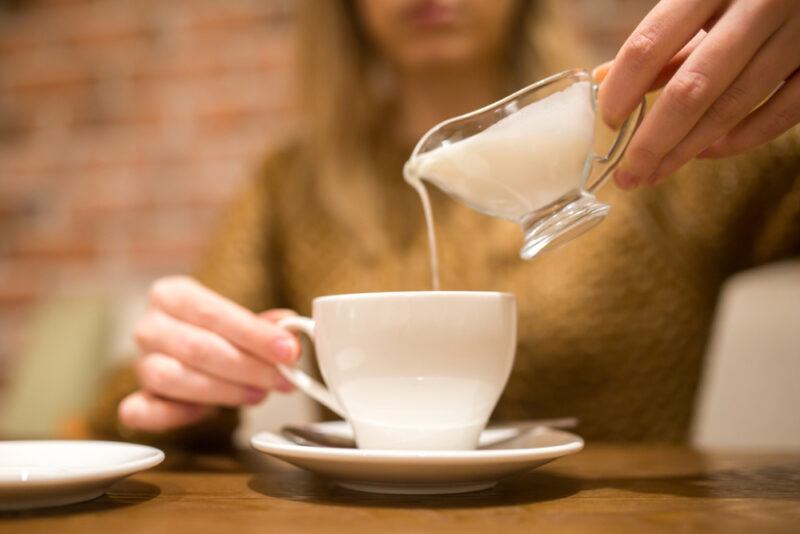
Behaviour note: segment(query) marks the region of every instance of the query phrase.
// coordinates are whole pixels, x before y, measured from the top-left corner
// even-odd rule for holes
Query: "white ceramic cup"
[[[512,367],[516,345],[516,302],[513,294],[493,292],[420,291],[339,295],[319,297],[313,301],[313,319],[289,316],[278,323],[282,327],[307,334],[314,343],[319,366],[327,388],[297,368],[279,365],[279,372],[300,389],[351,423],[359,449],[464,450],[476,448],[479,437],[506,383]]]

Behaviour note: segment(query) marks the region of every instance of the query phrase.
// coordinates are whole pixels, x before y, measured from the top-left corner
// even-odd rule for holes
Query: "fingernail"
[[[256,404],[260,402],[265,398],[266,392],[260,389],[252,387],[247,387],[245,394],[245,403],[251,405]]]
[[[619,188],[623,190],[628,190],[629,188],[628,184],[621,178],[618,171],[614,171],[612,175],[615,183],[618,187]]]
[[[595,67],[591,72],[591,76],[599,83],[603,81],[607,74],[613,61],[607,61]]]
[[[625,121],[619,120],[615,118],[606,118],[604,117],[603,121],[609,128],[615,131],[619,130],[621,128],[622,124]]]
[[[292,337],[279,337],[273,341],[272,348],[273,353],[276,358],[286,363],[291,363],[295,361],[298,355],[299,349],[297,341]]]
[[[619,130],[624,122],[625,119],[614,116],[607,113],[607,110],[602,109],[603,107],[601,103],[601,117],[604,123],[611,129],[615,131]]]
[[[286,392],[290,392],[294,390],[295,386],[282,375],[278,375],[276,382],[276,387],[279,391]]]
[[[637,186],[641,183],[641,178],[637,175],[623,169],[617,169],[614,174],[614,176],[618,183],[622,184],[623,188],[629,189],[633,188]]]

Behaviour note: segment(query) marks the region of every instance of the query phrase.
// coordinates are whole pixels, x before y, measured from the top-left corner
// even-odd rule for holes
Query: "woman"
[[[316,3],[302,14],[306,134],[268,160],[260,177],[233,205],[196,278],[172,277],[155,282],[150,293],[150,308],[135,330],[141,353],[134,373],[120,374],[94,419],[99,434],[112,435],[117,431],[115,406],[124,429],[194,439],[202,426],[219,438],[232,428],[232,408],[262,402],[271,390],[290,391],[272,364],[298,360],[299,340],[274,325],[276,319],[294,310],[306,314],[313,297],[326,294],[430,288],[428,258],[421,209],[416,193],[401,180],[401,169],[417,138],[438,121],[484,105],[535,78],[534,59],[524,35],[532,9],[531,2],[436,2],[363,0]],[[717,296],[723,281],[737,270],[800,253],[800,147],[793,133],[742,158],[690,163],[661,186],[627,193],[609,186],[601,193],[615,208],[611,218],[579,241],[527,264],[516,257],[520,230],[512,224],[482,216],[434,193],[443,289],[511,291],[519,298],[519,340],[516,368],[494,415],[499,418],[578,415],[585,437],[614,440],[685,441]],[[607,82],[617,86],[625,68],[624,49]]]

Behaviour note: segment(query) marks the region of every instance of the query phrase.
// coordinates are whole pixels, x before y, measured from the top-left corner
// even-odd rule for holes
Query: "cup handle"
[[[583,190],[593,194],[603,185],[611,172],[620,160],[628,146],[633,135],[640,125],[646,111],[646,101],[644,97],[635,110],[625,121],[617,133],[613,142],[605,155],[601,156],[596,155],[592,158],[591,167],[582,185]],[[593,83],[592,88],[593,102],[597,102],[598,85]]]
[[[290,382],[305,393],[344,419],[347,419],[346,413],[338,401],[325,386],[299,369],[282,364],[277,364],[278,371]],[[310,318],[298,316],[289,316],[278,321],[277,326],[296,332],[305,333],[314,343],[314,336],[315,322]]]

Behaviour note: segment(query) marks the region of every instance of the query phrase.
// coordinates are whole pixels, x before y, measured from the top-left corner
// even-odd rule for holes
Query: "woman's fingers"
[[[686,136],[714,102],[737,77],[760,48],[782,25],[786,12],[766,3],[743,2],[734,2],[663,89],[662,93],[634,136],[619,168],[615,173],[622,182],[635,185],[648,181],[666,155]]]
[[[682,66],[685,62],[705,38],[707,34],[704,30],[701,30],[671,59],[658,74],[650,87],[649,91],[654,91],[663,88]]]
[[[766,103],[754,111],[743,121],[727,134],[702,153],[701,157],[724,157],[734,155],[759,146],[771,140],[785,132],[800,122],[800,69],[792,75]]]
[[[800,50],[793,45],[800,33],[800,16],[791,21],[771,37],[741,74],[710,107],[688,135],[663,159],[655,173],[650,177],[650,183],[656,183],[675,171],[706,148],[722,137],[750,114],[755,108],[772,94],[778,86],[786,80],[800,63]],[[793,53],[786,52],[794,49]]]
[[[599,107],[603,118],[611,127],[618,128],[638,105],[644,95],[655,82],[659,74],[673,57],[690,42],[725,2],[721,0],[663,0],[646,16],[622,46],[599,92]]]
[[[155,396],[145,391],[137,391],[127,396],[120,404],[118,408],[118,417],[123,426],[148,432],[161,432],[188,425],[198,422],[209,414],[214,409],[207,406],[167,400]]]
[[[658,74],[648,90],[648,92],[657,90],[664,86],[678,70],[688,57],[700,43],[706,35],[706,31],[699,31],[692,39],[689,43],[674,56],[667,63]],[[613,59],[596,67],[592,73],[595,82],[599,84],[604,82],[614,63]]]
[[[653,91],[659,89],[665,85],[679,69],[690,55],[702,41],[706,34],[705,31],[699,31],[689,43],[672,58],[658,74],[648,91]],[[592,73],[594,78],[597,83],[602,83],[613,65],[613,60],[598,66]],[[614,177],[618,186],[622,188],[628,188],[634,185],[623,181],[616,174]]]
[[[153,306],[180,320],[214,332],[260,358],[272,363],[293,363],[299,357],[299,344],[296,338],[288,332],[258,318],[255,314],[233,302],[222,297],[188,277],[169,277],[157,281],[153,286],[150,293],[150,299]]]
[[[136,369],[142,390],[127,397],[119,406],[119,416],[122,423],[130,427],[156,432],[191,424],[208,414],[212,406],[238,406],[256,404],[264,400],[269,389],[292,390],[293,386],[280,375],[272,364],[278,362],[293,363],[299,355],[299,342],[292,334],[276,326],[273,322],[294,313],[290,310],[273,310],[257,315],[215,293],[188,277],[168,277],[155,282],[150,293],[151,308],[137,326],[135,334],[137,343],[144,355],[138,359]]]
[[[136,363],[140,384],[148,392],[168,399],[199,404],[232,406],[251,405],[260,403],[268,393],[263,389],[237,384],[199,372],[176,359],[159,353],[152,353],[144,356]]]
[[[272,365],[241,350],[217,334],[180,321],[162,312],[156,310],[148,313],[138,324],[135,333],[136,340],[142,353],[164,353],[176,358],[194,369],[237,384],[266,390],[275,388],[286,391],[290,389],[288,382],[282,377]]]
[[[282,319],[286,317],[292,316],[296,316],[297,314],[294,310],[281,308],[275,308],[262,312],[258,314],[259,317],[268,321],[272,323],[276,323]]]

